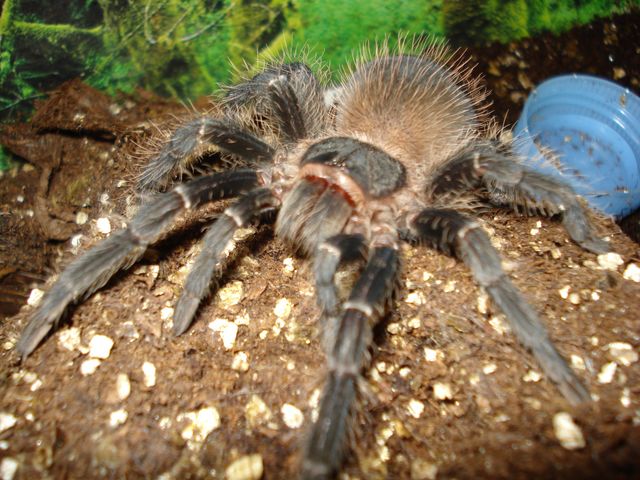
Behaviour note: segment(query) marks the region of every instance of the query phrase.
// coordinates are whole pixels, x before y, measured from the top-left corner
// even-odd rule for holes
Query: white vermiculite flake
[[[286,403],[281,408],[281,412],[283,419],[284,423],[290,428],[295,429],[301,427],[304,421],[304,416],[300,409],[299,409],[293,405]]]
[[[566,412],[560,412],[553,416],[553,425],[555,436],[559,441],[563,448],[570,450],[580,449],[585,447],[586,443],[581,430],[574,422],[570,414]]]
[[[91,338],[89,345],[89,356],[92,358],[105,359],[109,357],[112,348],[114,343],[112,339],[106,336],[97,334]]]
[[[148,388],[155,386],[156,382],[156,368],[154,364],[150,362],[146,361],[142,364],[142,368],[144,379],[144,385]]]

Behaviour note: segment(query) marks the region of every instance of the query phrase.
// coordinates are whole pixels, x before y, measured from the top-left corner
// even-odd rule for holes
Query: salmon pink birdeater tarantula
[[[176,129],[159,153],[144,167],[139,180],[140,191],[161,191],[209,145],[235,167],[195,178],[147,198],[126,228],[115,233],[76,259],[59,277],[29,321],[16,348],[26,358],[58,322],[67,307],[104,285],[118,270],[129,267],[168,230],[179,213],[223,198],[238,197],[219,217],[203,237],[202,246],[175,307],[173,330],[177,336],[187,330],[222,263],[223,254],[235,231],[253,221],[275,220],[275,233],[313,261],[317,298],[321,311],[320,328],[328,364],[317,418],[306,438],[300,468],[302,479],[332,478],[341,467],[352,408],[372,337],[372,329],[390,307],[401,264],[400,246],[402,241],[423,243],[461,260],[509,321],[511,329],[570,403],[589,401],[589,393],[554,346],[538,316],[502,269],[501,259],[469,207],[483,200],[530,214],[558,215],[571,239],[589,252],[606,253],[609,244],[596,236],[581,202],[567,185],[525,166],[506,143],[492,137],[481,88],[460,55],[435,42],[405,41],[392,48],[386,43],[362,54],[336,87],[326,88],[308,65],[300,62],[272,62],[251,79],[228,89],[218,113],[193,120]],[[338,292],[334,276],[345,262],[360,262],[361,269],[345,299]]]

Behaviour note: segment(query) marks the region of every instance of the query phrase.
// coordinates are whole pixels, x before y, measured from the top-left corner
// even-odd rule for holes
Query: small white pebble
[[[562,299],[567,299],[569,295],[570,286],[568,285],[557,291]]]
[[[19,203],[23,203],[25,199],[24,195],[18,195],[16,198],[16,202]]]
[[[572,367],[576,369],[576,370],[580,370],[585,371],[586,367],[583,357],[573,354],[570,357]]]
[[[109,219],[105,217],[101,217],[96,220],[96,227],[98,231],[99,232],[106,235],[110,233],[111,231],[111,225]]]
[[[272,413],[271,411],[262,398],[257,395],[253,394],[245,406],[245,416],[250,427],[252,428],[270,421],[272,417]]]
[[[110,413],[109,425],[112,427],[116,427],[125,423],[128,417],[128,412],[123,409],[119,409]]]
[[[618,253],[612,252],[608,252],[597,256],[597,260],[598,264],[602,269],[615,271],[618,267],[624,263],[623,259]]]
[[[4,440],[0,441],[0,450],[8,450],[9,446],[10,446],[8,441]]]
[[[411,304],[417,306],[424,305],[426,302],[426,298],[422,292],[420,291],[414,291],[416,292],[411,292],[406,296],[405,301],[406,303]]]
[[[274,307],[273,312],[277,318],[285,320],[291,315],[292,307],[292,303],[286,298],[280,298],[276,303]]]
[[[160,317],[163,322],[172,318],[174,313],[174,308],[170,307],[163,307],[160,312]]]
[[[73,236],[72,236],[70,240],[71,247],[74,249],[77,249],[81,244],[82,238],[83,240],[83,236],[82,234],[78,234]]]
[[[177,415],[177,421],[189,420],[189,424],[182,430],[181,435],[184,440],[187,440],[189,445],[192,449],[204,441],[209,434],[220,426],[220,415],[215,407],[206,407],[199,410]]]
[[[58,335],[58,341],[61,346],[67,350],[72,351],[79,347],[81,342],[80,335],[80,329],[77,327],[69,327],[71,328],[66,328],[60,331]]]
[[[453,397],[452,390],[450,384],[438,382],[433,385],[433,392],[435,400],[451,400]]]
[[[104,359],[108,358],[114,343],[112,339],[104,335],[99,334],[92,337],[89,344],[89,355],[91,358]]]
[[[484,315],[488,314],[489,296],[484,292],[483,292],[478,296],[477,301],[477,308],[478,312]]]
[[[620,403],[626,408],[627,408],[631,405],[630,390],[629,388],[624,388],[621,395],[620,399]]]
[[[126,373],[118,373],[116,380],[116,389],[117,395],[119,400],[124,400],[129,397],[131,391],[131,387],[129,378]]]
[[[218,318],[213,321],[209,323],[209,328],[215,332],[218,332],[222,340],[224,348],[228,351],[234,347],[237,335],[238,330],[238,326],[234,323],[222,318]]]
[[[150,362],[145,361],[142,366],[143,375],[144,379],[144,385],[148,388],[155,386],[156,382],[156,368],[154,364]]]
[[[484,374],[488,375],[494,373],[497,369],[497,365],[492,363],[491,364],[487,364],[484,366],[482,370]]]
[[[109,198],[110,200],[109,194],[105,192],[106,193],[101,194],[99,200],[101,204],[106,205],[109,203]]]
[[[508,324],[506,323],[503,315],[497,315],[492,317],[489,321],[489,323],[495,332],[496,331],[500,335],[504,335],[510,331]]]
[[[609,362],[602,366],[601,370],[598,374],[598,382],[602,384],[607,384],[611,382],[615,374],[618,365],[614,362]]]
[[[640,267],[639,267],[634,263],[630,263],[626,268],[623,274],[623,278],[628,279],[626,280],[631,280],[637,283],[640,282]]]
[[[290,275],[294,273],[295,269],[294,263],[294,259],[290,257],[283,259],[283,270],[285,274]]]
[[[457,282],[454,280],[449,280],[443,287],[443,291],[446,293],[450,293],[455,291]]]
[[[410,480],[435,480],[437,477],[438,468],[435,464],[425,460],[418,458],[419,459],[414,459],[411,463]]]
[[[433,349],[426,347],[425,347],[423,351],[424,351],[424,357],[427,362],[436,362],[434,361],[439,360],[443,359],[444,355],[442,351]]]
[[[236,280],[228,283],[222,288],[217,291],[217,296],[222,307],[225,308],[232,307],[239,304],[244,296],[244,283],[238,280]]]
[[[532,228],[530,231],[530,235],[535,236],[539,234],[540,230],[539,228]]]
[[[127,181],[125,180],[120,180],[116,183],[116,187],[118,188],[122,188],[126,186],[127,185]]]
[[[579,294],[577,293],[570,293],[568,297],[569,302],[575,305],[577,305],[581,303],[581,299]]]
[[[410,374],[411,373],[411,369],[408,367],[403,367],[398,371],[399,375],[403,378],[407,378]]]
[[[416,399],[411,399],[408,404],[407,409],[408,413],[413,417],[417,419],[421,417],[423,413],[425,408],[424,403]]]
[[[586,443],[581,430],[574,422],[570,414],[565,412],[560,412],[553,416],[553,426],[555,435],[563,448],[570,450],[580,449],[585,447]]]
[[[401,326],[400,324],[396,322],[392,322],[387,325],[386,329],[389,334],[396,335],[400,333],[401,333]]]
[[[13,415],[9,413],[4,412],[0,412],[0,432],[3,432],[13,427],[17,422],[17,418]]]
[[[604,347],[617,362],[625,366],[628,366],[638,361],[638,354],[629,343],[619,342],[613,342],[608,344]]]
[[[32,384],[30,388],[30,391],[34,392],[38,390],[42,387],[43,383],[41,379],[36,379]]]
[[[420,328],[421,326],[421,321],[418,317],[414,317],[408,320],[407,325],[410,329],[414,330]]]
[[[283,418],[283,422],[290,428],[295,429],[301,427],[304,421],[304,416],[300,409],[299,409],[293,405],[286,403],[281,408],[281,413]]]
[[[248,371],[249,367],[248,358],[246,352],[237,352],[232,361],[231,368],[236,371],[244,372]]]
[[[593,291],[590,296],[591,296],[592,301],[598,301],[600,299],[600,295],[597,291]]]
[[[33,307],[34,307],[38,306],[42,299],[44,294],[44,291],[37,288],[33,288],[35,289],[32,289],[29,295],[27,302],[27,304]]]
[[[0,464],[0,478],[3,480],[13,480],[15,474],[18,468],[19,464],[17,460],[13,458],[9,457],[5,457]]]
[[[225,471],[225,478],[228,480],[259,480],[263,475],[264,470],[262,456],[259,454],[253,454],[249,455],[246,455],[239,458],[230,464]]]
[[[78,211],[80,212],[77,212],[75,220],[76,224],[81,225],[85,225],[89,218],[87,213],[83,211]]]
[[[541,375],[540,373],[533,370],[529,370],[523,377],[523,381],[528,382],[537,382],[541,379]]]
[[[80,369],[81,374],[84,376],[92,375],[97,369],[101,363],[100,359],[92,358],[82,362]]]

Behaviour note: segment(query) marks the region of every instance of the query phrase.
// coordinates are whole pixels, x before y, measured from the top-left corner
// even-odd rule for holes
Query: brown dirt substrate
[[[291,478],[312,412],[312,399],[321,382],[324,359],[317,337],[317,312],[308,262],[293,255],[266,227],[258,228],[254,239],[241,241],[221,282],[223,294],[206,301],[190,331],[173,339],[163,316],[176,300],[183,270],[206,223],[200,218],[185,218],[172,236],[150,251],[140,264],[121,274],[89,300],[73,308],[65,327],[42,344],[23,364],[12,349],[32,307],[21,307],[28,292],[74,256],[70,238],[82,250],[103,236],[96,229],[96,219],[106,216],[115,228],[129,210],[136,162],[130,159],[136,145],[155,133],[148,120],[161,121],[181,112],[181,107],[143,95],[130,99],[109,99],[76,81],[59,89],[40,107],[32,123],[5,128],[0,141],[29,162],[0,178],[0,289],[3,318],[0,328],[0,412],[17,422],[0,433],[0,458],[17,461],[16,479],[37,478],[177,478],[223,478],[228,465],[247,454],[261,454],[265,478]],[[607,346],[614,342],[626,342],[638,353],[640,342],[640,285],[621,276],[627,265],[640,259],[640,249],[609,221],[602,228],[625,263],[615,271],[597,269],[595,257],[570,242],[558,222],[495,211],[482,216],[510,269],[510,276],[543,317],[551,336],[598,400],[577,408],[570,407],[546,379],[536,377],[537,364],[502,327],[497,311],[478,309],[480,292],[467,269],[459,262],[427,249],[406,246],[402,290],[377,338],[352,437],[345,478],[430,478],[436,465],[438,478],[637,478],[640,473],[640,362],[624,363]],[[561,411],[570,413],[587,442],[576,451],[561,447],[551,420]],[[88,358],[85,348],[96,333],[113,339],[114,347],[92,375],[82,375],[81,366]],[[213,406],[220,415],[220,426],[200,439],[185,414]],[[237,325],[237,338],[229,350],[209,325],[218,319],[215,325]],[[282,416],[285,403],[299,408],[305,419],[301,428],[291,428]],[[273,310],[284,298],[291,303],[291,313],[282,326]],[[156,383],[151,387],[142,370],[146,361],[156,366]],[[81,340],[71,351],[63,346],[64,335],[78,331]],[[483,66],[518,46],[486,51]],[[601,383],[602,368],[613,361],[618,366],[609,383]],[[435,399],[434,388],[439,383],[451,388],[451,399]],[[600,22],[576,33],[611,31],[611,22]],[[619,39],[622,25],[638,25],[636,14],[616,20]],[[638,77],[640,70],[626,65],[629,82]],[[88,222],[77,225],[79,211],[87,214]],[[533,57],[526,59],[526,69],[534,69]],[[242,290],[235,301],[230,286]],[[568,299],[559,295],[569,285]],[[210,219],[216,208],[203,214]]]

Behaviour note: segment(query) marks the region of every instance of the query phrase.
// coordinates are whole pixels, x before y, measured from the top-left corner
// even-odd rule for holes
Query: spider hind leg
[[[454,210],[433,208],[421,211],[410,225],[409,239],[422,241],[448,254],[457,256],[469,267],[476,280],[485,290],[506,316],[512,330],[521,344],[533,353],[545,373],[558,387],[567,400],[574,404],[590,400],[589,393],[553,344],[535,311],[527,302],[502,269],[500,256],[491,243],[488,236],[477,222]]]
[[[444,164],[433,180],[430,195],[435,198],[445,195],[474,189],[490,200],[498,198],[510,205],[517,211],[523,208],[526,213],[541,213],[545,215],[561,215],[563,225],[571,238],[584,249],[598,254],[609,252],[609,244],[597,236],[589,219],[587,212],[572,189],[568,185],[549,176],[533,170],[520,162],[517,157],[510,152],[508,147],[496,141],[475,141],[457,153]]]
[[[168,192],[156,195],[147,203],[142,205],[126,229],[116,232],[74,260],[61,274],[29,321],[18,342],[16,348],[23,358],[27,357],[57,324],[68,305],[90,294],[101,287],[120,269],[128,268],[140,258],[148,245],[156,241],[168,230],[179,213],[186,209],[191,209],[210,201],[236,195],[258,185],[258,176],[254,170],[235,170],[198,178],[179,186]]]

